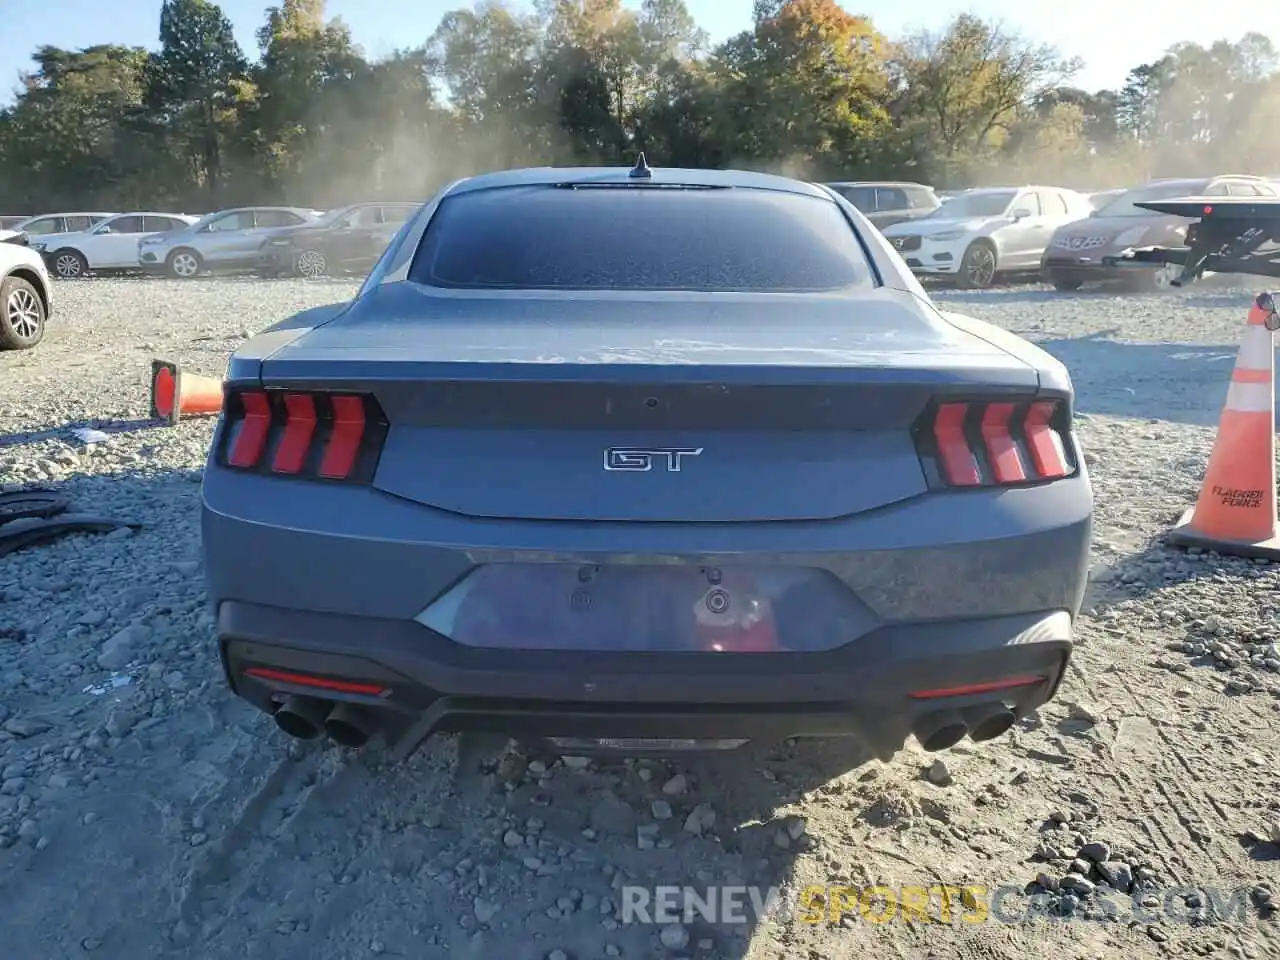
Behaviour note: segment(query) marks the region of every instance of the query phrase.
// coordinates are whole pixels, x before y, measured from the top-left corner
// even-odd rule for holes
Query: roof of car
[[[287,211],[300,214],[314,216],[317,212],[309,208],[296,207],[273,205],[250,205],[240,207],[228,208],[214,212],[221,214],[225,214],[248,211],[255,211],[274,210]]]
[[[40,214],[32,215],[26,219],[30,220],[43,219],[53,217],[94,216],[105,217],[109,217],[116,216],[118,212],[92,211],[70,211],[63,212]]]
[[[145,216],[171,218],[192,219],[191,215],[186,214],[158,211],[131,211],[124,213],[111,215],[111,219],[128,216]]]
[[[926,189],[932,189],[929,185],[913,181],[825,181],[826,185],[835,186],[887,187],[914,187]]]
[[[519,186],[550,186],[561,182],[628,183],[632,167],[541,167],[517,169],[478,175],[459,181],[447,190],[447,196],[495,188]],[[779,191],[830,200],[830,196],[815,185],[787,177],[749,171],[651,167],[652,177],[651,184],[667,184],[691,186],[732,187]]]

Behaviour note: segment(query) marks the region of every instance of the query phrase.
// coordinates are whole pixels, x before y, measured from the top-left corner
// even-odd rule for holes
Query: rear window
[[[437,287],[481,289],[673,290],[715,292],[816,292],[870,284],[870,269],[851,224],[831,201],[757,189],[677,189],[634,187],[568,189],[545,186],[499,188],[456,195],[443,201],[431,219],[410,271],[410,280]]]

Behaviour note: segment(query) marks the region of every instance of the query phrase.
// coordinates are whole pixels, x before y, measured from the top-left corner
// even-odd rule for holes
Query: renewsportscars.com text
[[[945,885],[921,886],[811,886],[791,895],[776,887],[739,886],[685,887],[680,886],[622,887],[621,923],[665,924],[697,922],[733,924],[796,922],[811,924],[837,924],[846,921],[964,924],[998,923],[1017,924],[1041,920],[1064,922],[1112,921],[1204,923],[1206,919],[1242,921],[1255,914],[1248,888],[1158,888],[1127,895],[1100,889],[1088,899],[1087,915],[1080,902],[1052,894],[1027,894],[1025,886]]]

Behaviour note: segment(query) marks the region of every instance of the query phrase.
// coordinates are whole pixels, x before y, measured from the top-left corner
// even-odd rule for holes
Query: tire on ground
[[[60,279],[71,279],[82,278],[88,275],[90,267],[86,257],[79,251],[72,248],[65,248],[56,251],[52,258],[54,268],[52,272],[54,276]]]
[[[170,277],[176,279],[194,279],[203,269],[203,260],[197,252],[188,248],[180,248],[170,253],[166,260],[166,274]],[[180,258],[191,258],[194,262],[195,266],[194,270],[188,273],[180,273],[176,265]]]
[[[294,260],[294,272],[298,275],[310,279],[318,279],[329,275],[329,270],[327,259],[321,251],[308,248],[298,253]]]
[[[32,283],[21,277],[11,276],[0,282],[0,350],[21,350],[34,348],[43,338],[47,317],[47,309],[41,294]]]
[[[957,285],[961,290],[982,289],[990,287],[993,281],[997,267],[995,247],[988,240],[980,239],[971,243],[963,255],[957,277]],[[983,261],[989,258],[989,274],[985,269],[979,272],[974,269],[979,265],[976,261]],[[975,271],[980,274],[975,277]]]

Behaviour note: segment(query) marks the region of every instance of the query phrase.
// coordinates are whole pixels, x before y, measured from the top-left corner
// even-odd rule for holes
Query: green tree
[[[812,178],[907,177],[945,187],[1019,179],[1087,187],[1130,184],[1151,176],[1275,171],[1273,132],[1280,124],[1280,54],[1266,36],[1177,45],[1155,62],[1136,66],[1120,89],[1089,92],[1068,84],[1079,63],[970,14],[891,42],[868,18],[851,15],[833,0],[754,0],[752,27],[711,50],[683,0],[535,0],[532,11],[491,0],[448,12],[430,37],[376,62],[364,55],[340,20],[328,18],[323,0],[277,0],[264,16],[255,63],[247,63],[222,12],[209,0],[164,0],[156,52],[102,45],[74,51],[45,46],[0,117],[0,206],[21,209],[60,207],[215,207],[225,203],[280,202],[329,207],[364,198],[417,199],[451,179],[497,168],[554,163],[631,164],[641,149],[655,166],[745,166]]]
[[[160,50],[152,56],[147,74],[146,102],[154,118],[168,130],[175,147],[191,164],[194,182],[204,188],[209,205],[216,207],[221,199],[224,175],[223,141],[250,89],[247,82],[247,62],[234,36],[232,25],[219,7],[207,0],[163,0],[160,18]]]
[[[728,125],[729,153],[815,176],[842,175],[873,169],[878,159],[878,142],[890,130],[886,60],[889,44],[867,18],[848,14],[832,0],[789,0],[777,6],[761,5],[754,29],[729,40],[716,54],[716,68],[732,119]]]
[[[3,153],[0,162],[5,169],[5,205],[27,210],[43,205],[93,201],[99,204],[126,204],[146,195],[146,177],[140,176],[138,162],[146,163],[132,146],[126,121],[142,104],[143,73],[148,57],[146,49],[101,44],[76,52],[46,45],[35,52],[36,70],[23,76],[22,89],[13,107],[3,115]],[[37,197],[19,186],[38,184],[43,196]]]
[[[928,157],[934,174],[948,182],[959,179],[967,172],[993,160],[1006,144],[1016,125],[1024,127],[1037,97],[1067,81],[1082,66],[1078,60],[1064,60],[1053,47],[1032,42],[969,14],[962,14],[940,32],[923,31],[905,39],[898,47],[895,68],[898,90],[895,112],[903,134],[911,139],[914,152]]]
[[[250,120],[255,151],[267,182],[277,189],[283,184],[317,186],[316,169],[324,170],[336,159],[351,156],[342,146],[352,119],[350,91],[368,78],[370,67],[352,40],[349,28],[339,19],[325,20],[325,0],[284,0],[279,6],[268,8],[264,26],[257,33],[262,57],[253,74],[256,95]]]

